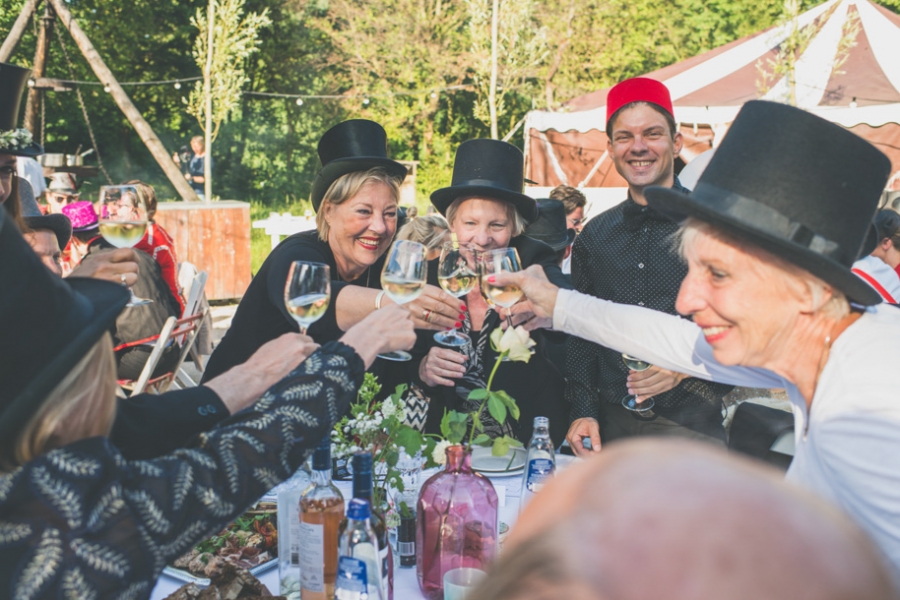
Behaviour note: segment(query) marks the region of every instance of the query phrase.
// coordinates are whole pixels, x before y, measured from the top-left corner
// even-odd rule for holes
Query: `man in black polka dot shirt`
[[[573,247],[573,283],[578,291],[619,303],[644,306],[674,315],[676,295],[688,268],[673,250],[671,238],[679,226],[647,206],[642,190],[654,184],[686,191],[674,176],[674,158],[682,148],[682,136],[676,127],[669,91],[662,83],[644,77],[623,81],[609,91],[607,102],[608,149],[617,170],[629,184],[627,200],[589,221]],[[566,397],[572,406],[570,427],[566,438],[577,455],[589,454],[582,438],[590,438],[594,453],[600,450],[601,442],[637,435],[677,435],[724,444],[725,432],[722,424],[721,399],[732,387],[694,379],[656,367],[640,372],[629,371],[618,352],[573,336],[568,340]],[[651,411],[629,411],[620,402],[628,395],[636,395],[642,401],[652,397],[655,404]]]

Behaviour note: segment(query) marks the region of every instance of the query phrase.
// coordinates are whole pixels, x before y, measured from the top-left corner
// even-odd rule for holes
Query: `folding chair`
[[[205,309],[198,313],[178,320],[174,316],[167,319],[159,335],[132,343],[132,345],[147,343],[155,339],[154,347],[143,368],[140,377],[135,381],[119,380],[119,385],[124,390],[128,390],[131,395],[139,394],[151,389],[157,394],[165,392],[175,380],[185,358],[193,346],[201,323],[206,314]],[[178,344],[181,348],[177,362],[169,372],[152,377],[160,358],[170,342]]]
[[[187,318],[194,315],[202,313],[204,319],[208,311],[203,302],[205,285],[209,275],[204,271],[197,272],[195,267],[189,263],[182,263],[182,274],[185,268],[193,270],[194,274],[186,286],[184,285],[186,300],[183,318]],[[197,324],[197,329],[191,343],[186,346],[184,336],[179,341],[183,348],[186,347],[197,370],[202,374],[203,370],[203,358],[193,341],[198,333],[202,323],[202,319]],[[175,373],[176,380],[172,381],[178,388],[191,387],[198,385],[182,367],[187,354],[181,357]]]

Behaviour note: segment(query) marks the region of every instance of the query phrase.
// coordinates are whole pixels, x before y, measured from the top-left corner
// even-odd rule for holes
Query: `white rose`
[[[529,362],[531,355],[530,348],[536,345],[536,342],[530,338],[528,331],[522,325],[514,328],[510,327],[504,331],[499,328],[493,331],[490,337],[494,349],[499,353],[508,352],[508,358],[513,361]]]
[[[446,462],[446,449],[451,446],[450,442],[446,441],[439,441],[436,445],[433,451],[432,456],[434,462],[440,465],[444,465]]]

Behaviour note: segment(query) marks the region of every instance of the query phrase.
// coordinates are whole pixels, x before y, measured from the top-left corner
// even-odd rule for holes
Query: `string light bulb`
[[[432,92],[430,95],[430,96],[432,99],[436,99],[438,96],[438,94],[436,92]]]
[[[33,88],[36,84],[35,80],[33,78],[29,78],[27,82],[27,84],[29,88]]]
[[[370,102],[370,100],[367,96],[365,99],[364,97],[363,103],[364,105],[368,105]]]
[[[111,89],[109,85],[105,85],[103,89],[104,89],[104,92],[109,93],[111,92]]]
[[[296,104],[297,106],[301,106],[305,103],[304,102],[302,98],[297,98],[296,100]]]
[[[174,87],[176,90],[180,90],[182,86],[180,82],[175,82]]]

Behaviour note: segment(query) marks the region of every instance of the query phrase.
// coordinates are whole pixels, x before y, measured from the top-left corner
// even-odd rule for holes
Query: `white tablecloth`
[[[510,476],[490,476],[500,501],[499,520],[512,527],[518,515],[522,476],[521,472]],[[415,567],[409,568],[400,568],[395,560],[394,581],[394,599],[399,600],[416,600],[424,598],[418,586]],[[185,583],[163,574],[151,594],[151,600],[162,600]],[[275,596],[279,593],[278,571],[277,566],[260,575],[259,578]],[[335,483],[346,499],[352,498],[352,485],[350,481],[336,481]],[[557,455],[558,470],[562,469],[573,460],[571,456]],[[424,473],[422,477],[422,484],[437,471],[431,470]]]

